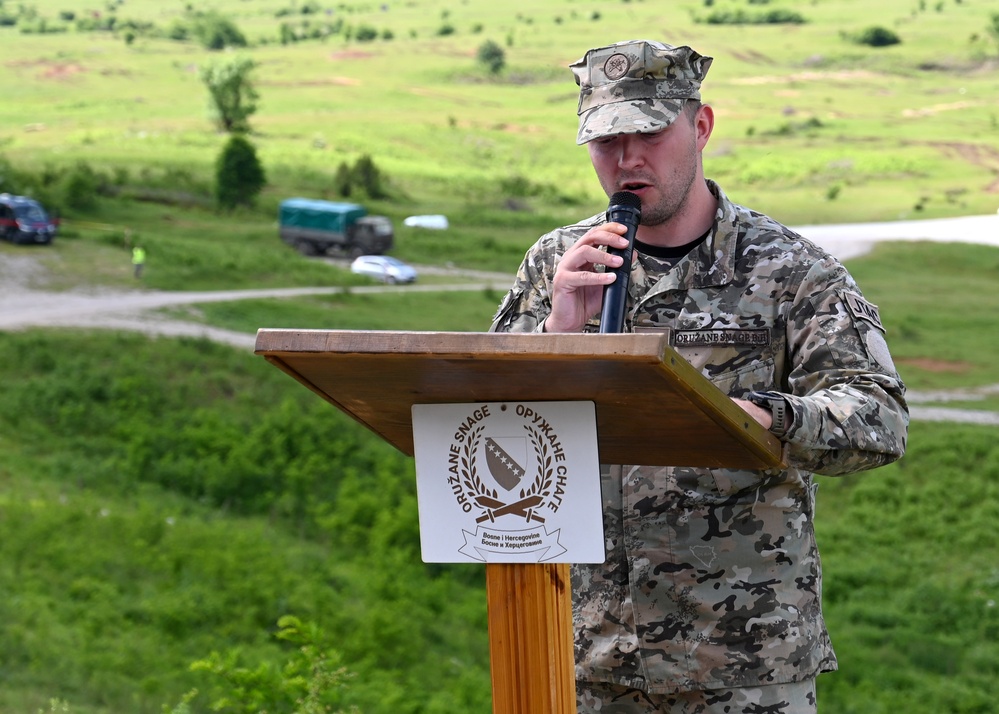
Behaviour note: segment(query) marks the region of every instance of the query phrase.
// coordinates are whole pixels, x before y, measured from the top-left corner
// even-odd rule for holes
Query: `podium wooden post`
[[[514,334],[262,329],[258,332],[255,352],[410,456],[414,454],[412,405],[526,401],[591,401],[595,403],[600,461],[609,463],[761,469],[782,466],[780,443],[670,347],[668,334]],[[494,714],[572,714],[576,712],[568,564],[489,563],[486,567]]]
[[[569,564],[488,563],[486,568],[488,613],[494,714],[528,714],[533,712],[557,714],[575,714],[576,708]]]

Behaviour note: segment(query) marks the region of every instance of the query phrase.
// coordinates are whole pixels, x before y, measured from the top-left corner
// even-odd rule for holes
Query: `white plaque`
[[[460,404],[413,405],[412,409],[422,554],[424,562],[557,563],[599,563],[605,561],[595,409],[593,402],[499,402]]]

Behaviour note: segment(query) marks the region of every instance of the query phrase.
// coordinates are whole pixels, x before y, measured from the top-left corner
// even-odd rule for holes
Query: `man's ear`
[[[708,142],[712,133],[714,124],[714,115],[712,107],[704,103],[699,109],[695,117],[694,126],[696,134],[697,147],[699,151],[703,150]]]

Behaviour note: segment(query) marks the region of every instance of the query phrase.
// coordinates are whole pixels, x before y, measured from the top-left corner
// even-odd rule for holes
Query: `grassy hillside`
[[[157,712],[196,690],[187,710],[205,712],[242,682],[252,692],[273,684],[296,650],[275,637],[278,619],[291,614],[314,625],[325,648],[354,675],[326,701],[333,707],[358,706],[362,712],[486,712],[490,710],[484,593],[481,568],[420,564],[412,463],[257,357],[198,340],[152,340],[132,335],[41,330],[0,335],[0,544],[0,636],[1,712],[36,712],[57,697],[77,713]],[[992,712],[999,672],[999,585],[994,564],[999,453],[992,428],[915,423],[906,458],[889,468],[840,479],[821,479],[817,529],[824,558],[827,616],[842,670],[819,680],[823,713],[909,712]],[[884,312],[905,379],[914,387],[996,384],[996,312],[980,296],[995,293],[999,251],[979,247],[918,245],[887,248],[850,264]],[[425,329],[477,329],[476,310],[486,320],[497,296],[471,293],[467,312],[433,294],[380,295],[201,306],[203,320],[243,330],[255,324],[398,329],[419,314]],[[928,339],[929,325],[944,326],[962,306],[981,329],[953,329],[947,343]],[[294,711],[278,697],[267,711]],[[902,265],[909,280],[890,282]],[[231,704],[220,711],[259,711]],[[929,289],[937,300],[918,300]]]
[[[493,219],[468,210],[504,206],[511,198],[559,216],[578,214],[578,202],[603,203],[583,150],[574,145],[576,90],[566,66],[589,47],[645,33],[677,44],[687,42],[717,59],[703,90],[718,112],[718,128],[709,150],[708,173],[720,179],[734,197],[793,223],[995,212],[997,202],[996,65],[999,47],[989,35],[990,11],[986,2],[820,0],[803,7],[779,0],[761,6],[738,2],[618,2],[503,3],[434,1],[329,5],[261,0],[219,1],[211,7],[237,24],[249,44],[242,51],[258,63],[259,110],[250,123],[271,183],[262,207],[295,192],[326,193],[338,163],[369,153],[391,178],[399,194],[394,211],[455,213],[461,225]],[[64,167],[82,159],[101,169],[126,171],[132,183],[169,183],[193,192],[210,183],[212,163],[224,140],[209,123],[199,68],[219,57],[192,39],[172,40],[166,35],[185,17],[180,7],[144,0],[76,7],[73,22],[59,19],[67,9],[56,0],[31,2],[35,20],[0,28],[0,152],[19,165]],[[771,9],[799,11],[804,23],[735,25],[707,22],[737,8],[754,15]],[[476,49],[489,39],[503,46],[507,67],[494,78],[475,61]],[[877,49],[846,39],[873,25],[894,31],[902,43]],[[117,31],[80,30],[80,21],[94,14],[116,18]],[[282,23],[301,35],[326,32],[325,37],[281,44]],[[42,21],[65,32],[25,34]],[[377,31],[376,39],[359,41],[361,27]],[[19,10],[8,0],[3,13],[15,17]]]

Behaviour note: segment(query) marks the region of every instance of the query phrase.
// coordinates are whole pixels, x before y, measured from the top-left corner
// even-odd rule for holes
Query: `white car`
[[[405,283],[411,283],[416,281],[417,273],[413,267],[393,257],[381,255],[366,255],[356,258],[351,265],[351,273],[367,276],[388,284]]]

